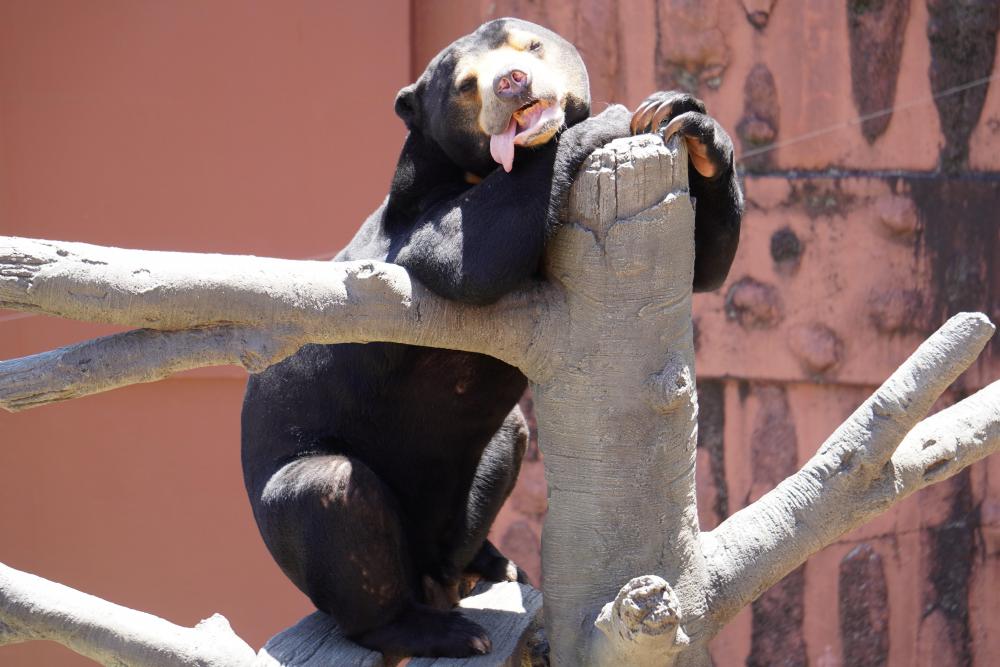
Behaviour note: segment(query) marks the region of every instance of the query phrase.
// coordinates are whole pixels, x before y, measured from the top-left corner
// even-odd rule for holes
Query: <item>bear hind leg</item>
[[[363,646],[393,656],[412,656],[460,658],[489,653],[492,647],[488,634],[483,628],[456,611],[443,611],[420,604],[412,604],[389,623],[351,638]]]
[[[489,652],[490,642],[484,629],[455,612],[442,612],[417,602],[415,575],[394,495],[375,473],[363,463],[350,457],[334,455],[315,455],[297,459],[278,470],[267,483],[255,508],[259,528],[269,549],[287,576],[310,598],[316,607],[332,616],[346,635],[365,647],[388,654],[442,657],[464,657]]]

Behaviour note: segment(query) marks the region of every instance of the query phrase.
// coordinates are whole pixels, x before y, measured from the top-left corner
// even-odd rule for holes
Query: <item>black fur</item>
[[[510,578],[513,567],[485,538],[492,522],[514,484],[528,433],[516,404],[527,383],[518,369],[484,355],[385,343],[306,346],[290,358],[249,379],[242,419],[244,476],[254,513],[265,543],[287,576],[322,610],[332,615],[345,632],[366,646],[394,654],[465,656],[489,651],[489,640],[481,628],[452,611],[463,573],[474,572],[491,579]],[[516,150],[513,172],[507,174],[490,159],[488,141],[465,103],[456,102],[455,67],[459,57],[477,49],[497,48],[508,26],[535,31],[551,43],[552,33],[523,22],[501,19],[456,42],[433,61],[419,81],[399,94],[395,109],[410,128],[388,197],[336,259],[375,259],[396,262],[439,295],[469,304],[489,304],[536,275],[545,240],[553,230],[575,173],[589,153],[615,138],[629,135],[630,112],[616,105],[589,119],[588,97],[573,97],[566,111],[567,130],[542,147]],[[705,220],[704,212],[720,210],[712,198],[738,198],[728,145],[728,172],[698,185],[699,256],[706,285],[722,281],[729,266],[736,239],[727,233],[716,243],[713,232],[732,229],[732,221]],[[475,186],[467,181],[469,171],[484,178]],[[720,259],[700,259],[706,247]],[[729,141],[720,128],[714,138]]]
[[[729,136],[714,119],[706,114],[706,107],[702,101],[678,90],[653,93],[640,107],[654,105],[669,110],[660,127],[647,126],[633,128],[638,132],[657,131],[676,117],[680,125],[678,131],[687,141],[699,143],[717,172],[711,177],[702,176],[689,158],[689,180],[692,197],[696,200],[695,257],[693,287],[696,292],[711,291],[719,288],[725,280],[737,249],[744,204],[742,193],[733,164],[734,160],[733,144]]]

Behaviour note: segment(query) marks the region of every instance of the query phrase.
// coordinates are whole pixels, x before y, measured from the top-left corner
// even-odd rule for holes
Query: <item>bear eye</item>
[[[476,77],[468,77],[460,83],[458,90],[462,93],[467,93],[473,91],[477,85],[477,81]]]
[[[537,52],[541,51],[542,47],[542,43],[537,40],[533,40],[529,46],[529,51],[533,52]]]

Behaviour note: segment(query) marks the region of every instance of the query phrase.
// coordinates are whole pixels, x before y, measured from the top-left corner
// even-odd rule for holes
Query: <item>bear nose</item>
[[[529,73],[519,69],[512,69],[504,73],[497,75],[494,80],[494,90],[497,95],[502,98],[511,98],[519,96],[529,90],[531,81]]]

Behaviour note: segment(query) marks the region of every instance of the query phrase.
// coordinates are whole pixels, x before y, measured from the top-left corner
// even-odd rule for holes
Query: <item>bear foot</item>
[[[409,656],[461,658],[488,654],[493,647],[486,631],[480,626],[457,612],[445,612],[414,604],[387,624],[352,637],[355,642],[370,649],[394,656]]]
[[[477,575],[483,579],[492,582],[514,581],[525,584],[530,583],[525,572],[512,561],[503,555],[490,541],[486,540],[473,560],[466,568],[466,574]]]

